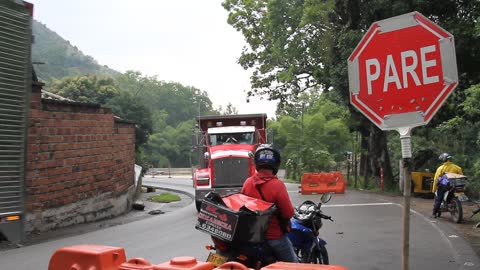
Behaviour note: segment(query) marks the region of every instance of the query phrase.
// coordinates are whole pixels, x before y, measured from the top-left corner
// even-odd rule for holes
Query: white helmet
[[[446,153],[442,153],[439,157],[439,160],[443,162],[446,162],[448,160],[454,159],[453,158],[450,154]]]

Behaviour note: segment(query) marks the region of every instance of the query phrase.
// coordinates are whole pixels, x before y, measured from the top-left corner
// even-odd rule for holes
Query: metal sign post
[[[453,35],[432,22],[418,12],[413,12],[373,23],[367,32],[348,59],[348,69],[350,98],[351,104],[382,130],[397,130],[400,134],[402,150],[404,191],[403,233],[402,250],[402,270],[408,270],[409,262],[410,184],[410,167],[412,155],[411,138],[411,131],[414,127],[426,125],[431,119],[458,84],[458,78]]]
[[[410,176],[412,151],[411,150],[411,138],[410,134],[411,130],[410,128],[406,128],[402,129],[397,129],[400,134],[402,157],[403,167],[402,165],[404,189],[403,193],[404,197],[403,218],[403,227],[402,252],[402,269],[409,269],[409,250],[410,220],[410,208],[411,186],[411,178]]]

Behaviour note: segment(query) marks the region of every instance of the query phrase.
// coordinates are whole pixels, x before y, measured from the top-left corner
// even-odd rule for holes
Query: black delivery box
[[[198,221],[195,228],[216,237],[229,242],[236,241],[252,243],[259,243],[264,241],[264,235],[267,229],[271,217],[276,209],[274,204],[238,193],[222,197],[213,192],[209,192],[202,201],[202,205],[198,214]]]

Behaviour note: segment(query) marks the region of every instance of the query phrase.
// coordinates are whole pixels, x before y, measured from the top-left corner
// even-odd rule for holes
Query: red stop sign
[[[413,12],[373,23],[353,52],[348,60],[349,87],[351,104],[359,110],[382,130],[396,129],[402,127],[413,127],[427,124],[432,117],[458,84],[458,79],[453,36],[417,12]]]

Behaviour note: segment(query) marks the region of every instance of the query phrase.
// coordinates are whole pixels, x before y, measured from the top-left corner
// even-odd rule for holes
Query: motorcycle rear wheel
[[[452,198],[450,203],[449,210],[451,214],[451,219],[452,217],[453,222],[457,223],[461,223],[463,218],[463,211],[461,203],[456,197]]]

